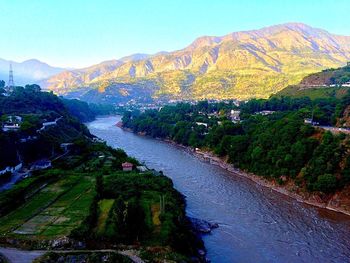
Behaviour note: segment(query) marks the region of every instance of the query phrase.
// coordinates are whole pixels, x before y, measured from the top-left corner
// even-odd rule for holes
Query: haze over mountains
[[[289,85],[298,83],[305,75],[325,69],[345,65],[350,59],[350,37],[335,35],[324,30],[315,28],[299,23],[286,23],[257,30],[237,32],[220,37],[203,36],[197,39],[186,48],[172,52],[161,52],[155,55],[137,54],[117,60],[106,61],[88,68],[64,71],[50,77],[41,84],[46,88],[60,94],[69,94],[89,100],[98,97],[102,101],[108,97],[109,103],[122,97],[129,98],[141,94],[145,96],[161,98],[215,98],[219,99],[230,98],[246,99],[253,97],[267,97]],[[62,69],[52,69],[58,71]]]
[[[7,82],[9,77],[9,66],[11,62],[13,68],[14,74],[14,80],[16,85],[23,85],[40,81],[49,77],[57,74],[66,70],[65,68],[54,67],[47,64],[36,59],[32,59],[21,62],[16,62],[3,59],[0,59],[0,78]]]

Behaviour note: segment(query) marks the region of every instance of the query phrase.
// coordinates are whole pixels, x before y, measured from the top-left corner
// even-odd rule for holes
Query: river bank
[[[207,251],[207,256],[213,263],[250,262],[275,263],[294,262],[303,262],[307,263],[320,262],[348,262],[350,257],[350,221],[347,215],[305,204],[271,189],[260,185],[242,176],[236,175],[216,165],[212,165],[209,161],[203,161],[185,149],[160,140],[156,140],[148,136],[139,136],[135,133],[128,132],[115,126],[117,122],[121,120],[120,116],[101,118],[87,125],[90,132],[103,140],[111,147],[124,149],[131,156],[139,160],[148,167],[157,171],[162,171],[168,177],[172,179],[175,188],[186,197],[186,214],[190,217],[218,223],[219,227],[209,234],[202,237]]]
[[[291,180],[287,180],[280,184],[275,180],[271,180],[237,168],[227,162],[227,158],[219,157],[211,152],[186,146],[178,144],[172,140],[156,138],[157,139],[181,148],[187,152],[200,159],[213,165],[218,166],[234,175],[246,178],[261,186],[265,187],[294,199],[299,202],[340,213],[350,216],[350,187],[345,188],[332,194],[314,193],[307,192],[303,187],[299,187]],[[118,122],[116,126],[128,132],[133,132],[131,129],[123,127],[122,122]],[[146,133],[137,133],[141,136],[146,136]]]

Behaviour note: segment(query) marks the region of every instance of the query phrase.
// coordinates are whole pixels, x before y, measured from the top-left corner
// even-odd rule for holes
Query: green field
[[[106,224],[107,219],[110,211],[114,203],[114,200],[112,199],[102,199],[104,200],[100,200],[98,204],[99,210],[99,214],[97,222],[96,230],[95,230],[97,234],[103,234],[105,230]]]
[[[17,209],[10,213],[0,219],[0,231],[3,235],[29,237],[35,235],[36,238],[48,238],[67,235],[78,225],[85,219],[89,212],[89,208],[94,196],[94,178],[90,177],[75,175],[67,175],[65,178],[54,183],[49,184],[31,197],[21,206]]]

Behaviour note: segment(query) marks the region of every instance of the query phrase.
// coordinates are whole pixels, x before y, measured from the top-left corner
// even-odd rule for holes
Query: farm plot
[[[67,176],[63,179],[51,185],[49,185],[36,194],[23,205],[11,213],[0,219],[0,233],[19,236],[30,236],[34,235],[42,238],[67,235],[73,228],[77,227],[84,218],[88,215],[90,205],[94,197],[94,178],[74,175]]]
[[[96,230],[95,230],[97,234],[102,235],[105,233],[105,229],[107,220],[111,209],[114,203],[114,199],[102,199],[104,200],[100,200],[98,206],[99,204],[99,213]]]

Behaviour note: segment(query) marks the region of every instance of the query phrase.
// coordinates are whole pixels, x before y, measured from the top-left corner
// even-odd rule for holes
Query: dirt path
[[[133,262],[138,263],[144,263],[144,261],[139,257],[138,256],[136,251],[132,250],[124,250],[122,251],[106,249],[102,250],[46,250],[32,250],[34,251],[26,250],[21,250],[14,248],[8,248],[0,247],[0,253],[8,259],[9,263],[30,263],[40,256],[48,252],[64,253],[79,252],[83,253],[92,252],[90,253],[97,252],[116,252],[120,254],[124,255],[130,258]]]

